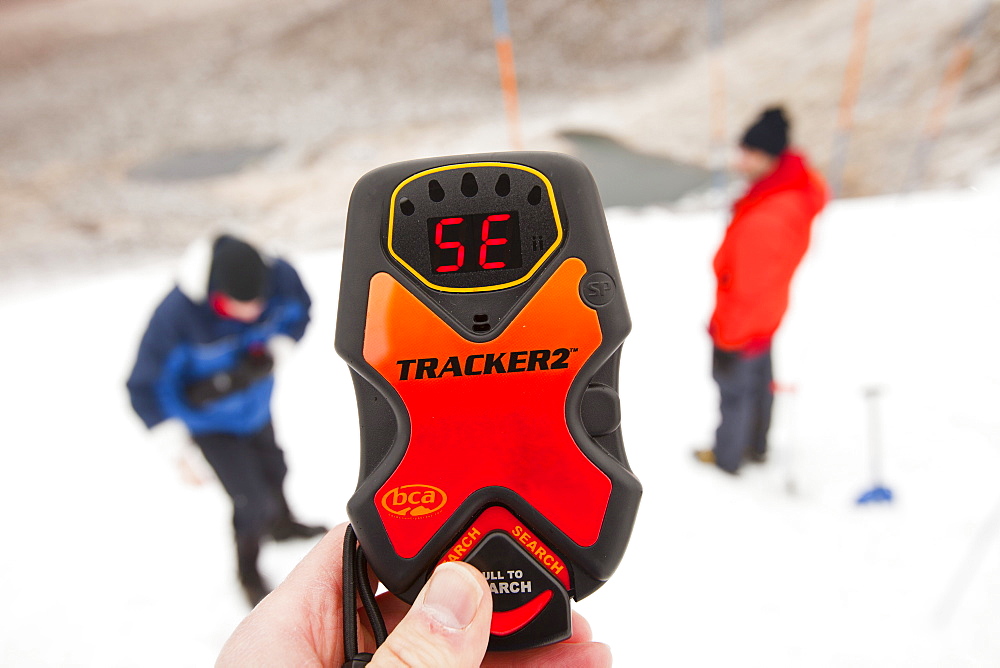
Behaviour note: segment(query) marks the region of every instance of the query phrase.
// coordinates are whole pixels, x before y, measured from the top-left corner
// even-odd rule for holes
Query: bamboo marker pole
[[[501,84],[504,100],[510,144],[514,150],[521,150],[522,146],[518,103],[518,95],[516,71],[514,63],[513,49],[506,4],[506,0],[491,0],[492,8],[496,50]]]
[[[835,132],[829,172],[831,183],[831,190],[834,197],[838,197],[842,191],[850,136],[853,129],[853,115],[861,82],[871,19],[874,8],[875,0],[859,0],[854,25],[851,47],[846,67]]]

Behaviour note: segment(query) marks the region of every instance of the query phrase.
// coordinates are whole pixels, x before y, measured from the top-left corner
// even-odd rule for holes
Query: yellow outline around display
[[[477,162],[442,166],[423,171],[408,178],[398,185],[392,194],[389,219],[388,238],[388,248],[391,255],[424,284],[433,289],[446,292],[463,293],[498,290],[518,285],[528,280],[558,247],[563,237],[561,222],[553,191],[551,184],[544,174],[532,168],[512,163],[494,162]],[[541,179],[546,186],[556,226],[557,238],[525,276],[506,284],[470,288],[441,286],[431,282],[405,262],[393,249],[393,230],[397,197],[401,189],[410,182],[427,175],[444,171],[473,168],[474,167],[499,167],[516,169],[532,173]]]

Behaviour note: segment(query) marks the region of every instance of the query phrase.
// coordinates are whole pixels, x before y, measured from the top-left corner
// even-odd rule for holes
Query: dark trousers
[[[234,509],[233,524],[238,542],[256,543],[270,532],[279,521],[287,517],[289,513],[283,492],[283,484],[287,469],[283,452],[276,443],[273,427],[269,422],[262,430],[254,434],[244,436],[221,433],[202,434],[193,437],[232,500]]]
[[[770,425],[773,400],[772,382],[773,378],[771,350],[745,357],[737,352],[728,352],[715,347],[713,355],[712,375],[719,387],[721,420],[717,430],[714,451],[717,465],[726,471],[735,472],[740,466],[745,454],[752,453],[763,455],[767,448],[767,436]]]

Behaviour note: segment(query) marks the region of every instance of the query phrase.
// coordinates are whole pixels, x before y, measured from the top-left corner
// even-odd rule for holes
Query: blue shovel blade
[[[891,502],[893,498],[893,494],[891,490],[883,486],[878,485],[862,494],[855,502],[859,505],[874,503]]]

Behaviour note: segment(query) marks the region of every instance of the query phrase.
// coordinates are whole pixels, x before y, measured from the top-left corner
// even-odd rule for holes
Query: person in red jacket
[[[713,448],[694,452],[698,460],[735,475],[744,461],[764,462],[773,401],[771,343],[787,309],[792,278],[809,245],[811,223],[828,201],[828,191],[821,177],[811,169],[802,155],[788,148],[789,123],[782,108],[769,108],[747,129],[741,141],[734,169],[749,180],[749,190],[734,204],[732,218],[712,264],[717,278],[716,306],[708,328],[714,344],[712,374],[719,387],[721,419]]]

